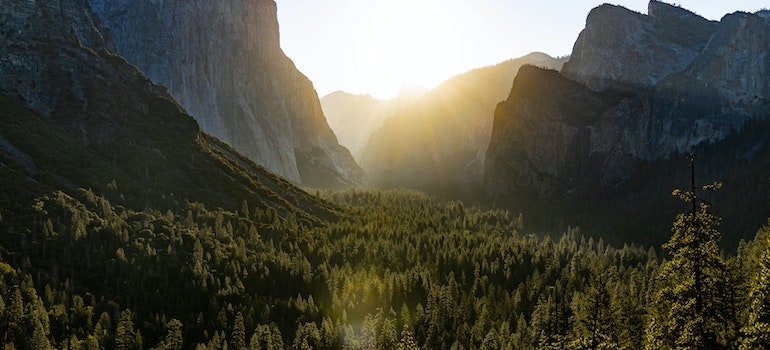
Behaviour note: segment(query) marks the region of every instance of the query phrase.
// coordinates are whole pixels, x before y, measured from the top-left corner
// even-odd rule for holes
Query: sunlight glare
[[[416,85],[431,88],[450,77],[477,65],[472,56],[475,51],[470,43],[483,41],[483,38],[470,38],[464,26],[470,22],[467,17],[472,17],[484,5],[458,0],[423,0],[417,1],[395,0],[376,0],[372,1],[347,1],[343,15],[347,17],[348,25],[344,29],[352,39],[342,45],[351,45],[356,49],[354,54],[339,58],[346,61],[347,72],[340,72],[340,79],[346,79],[345,75],[356,75],[355,79],[370,79],[382,82],[380,91],[365,91],[377,97],[386,98],[394,97],[404,85]]]

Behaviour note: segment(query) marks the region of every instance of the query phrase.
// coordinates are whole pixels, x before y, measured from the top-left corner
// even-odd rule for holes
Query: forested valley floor
[[[705,205],[696,213],[672,217],[672,240],[663,247],[611,246],[567,226],[562,234],[536,235],[526,232],[526,217],[500,210],[485,210],[454,201],[442,201],[412,190],[316,192],[318,196],[337,206],[336,218],[320,224],[244,202],[239,210],[229,211],[179,200],[168,209],[134,211],[85,189],[74,193],[55,192],[0,212],[0,296],[0,329],[5,348],[22,349],[284,349],[564,349],[767,348],[770,329],[770,226],[760,228],[754,241],[739,243],[737,251],[718,250],[718,222]]]

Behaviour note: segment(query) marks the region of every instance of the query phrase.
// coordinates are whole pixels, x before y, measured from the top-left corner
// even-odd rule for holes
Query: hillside
[[[0,67],[3,127],[0,133],[4,175],[21,185],[4,187],[15,194],[6,196],[5,204],[29,210],[31,197],[59,189],[71,193],[81,188],[93,190],[125,206],[138,209],[148,207],[162,209],[188,201],[203,201],[211,205],[235,209],[245,200],[264,209],[271,208],[285,214],[291,213],[315,221],[332,213],[333,209],[237,153],[233,149],[201,131],[196,123],[162,88],[152,84],[135,68],[111,51],[111,44],[99,30],[86,5],[66,2],[62,5],[26,3],[4,13]]]
[[[528,64],[556,68],[560,68],[565,59],[556,59],[541,53],[534,53],[529,55],[492,66],[476,69],[452,78],[408,104],[401,105],[370,138],[360,157],[361,165],[367,173],[372,184],[384,187],[397,187],[401,186],[431,190],[445,190],[479,183],[482,175],[485,154],[491,132],[495,105],[505,98],[520,67]]]
[[[154,83],[167,87],[171,94],[199,124],[208,133],[222,140],[252,160],[293,183],[316,187],[343,187],[360,183],[364,175],[348,150],[338,144],[336,137],[328,125],[312,82],[298,70],[280,48],[277,6],[273,0],[246,0],[196,3],[178,0],[154,2],[134,0],[105,1],[89,0],[90,5],[104,24],[115,44],[115,52],[137,67]]]

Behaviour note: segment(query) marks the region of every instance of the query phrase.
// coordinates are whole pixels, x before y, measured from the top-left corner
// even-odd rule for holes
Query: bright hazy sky
[[[311,80],[320,96],[339,90],[357,94],[366,93],[385,100],[395,96],[404,84],[415,84],[431,88],[452,76],[475,68],[494,64],[538,50],[557,57],[569,54],[590,10],[604,2],[589,0],[313,0],[277,0],[282,49]],[[710,20],[720,20],[724,14],[740,11],[753,12],[770,6],[765,0],[679,0],[675,3]],[[607,2],[647,14],[647,0],[611,0]]]

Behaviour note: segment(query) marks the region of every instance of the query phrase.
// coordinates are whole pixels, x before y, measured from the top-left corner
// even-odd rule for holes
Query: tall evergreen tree
[[[274,350],[283,349],[284,345],[280,331],[276,326],[261,324],[256,327],[252,336],[250,339],[250,350]]]
[[[238,312],[236,316],[233,328],[232,335],[232,348],[235,350],[242,350],[246,348],[244,319],[242,313]]]
[[[176,319],[172,319],[166,326],[167,330],[167,334],[162,344],[162,348],[166,350],[181,350],[183,347],[183,339],[182,330],[183,326],[182,322]]]
[[[759,254],[757,269],[752,279],[751,288],[749,292],[750,307],[749,305],[747,324],[742,328],[743,337],[740,348],[745,350],[754,349],[770,349],[770,224],[763,228],[757,236],[755,243],[758,249],[754,250]]]
[[[404,323],[403,329],[401,333],[401,338],[397,346],[397,350],[415,350],[420,349],[416,342],[413,335],[408,326]]]
[[[721,182],[696,188],[694,173],[694,156],[691,156],[691,187],[686,191],[675,189],[672,194],[682,200],[691,204],[693,212],[678,215],[672,227],[672,237],[663,247],[667,250],[672,258],[663,264],[660,271],[661,285],[656,296],[658,311],[657,319],[653,321],[657,324],[659,343],[667,348],[678,349],[714,349],[722,347],[726,344],[720,329],[723,325],[721,305],[722,296],[720,286],[722,282],[725,264],[719,253],[720,232],[716,228],[720,222],[720,218],[710,212],[710,205],[696,196],[696,190],[715,190],[721,188]]]
[[[576,321],[577,340],[579,344],[586,344],[588,348],[595,349],[617,348],[617,339],[615,319],[616,318],[615,307],[612,302],[612,298],[606,284],[605,278],[600,270],[594,272],[591,284],[581,299],[577,297],[578,301],[575,312]]]
[[[121,312],[116,331],[115,340],[116,350],[131,350],[135,349],[135,333],[133,319],[133,315],[130,309],[127,309]]]

